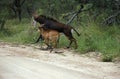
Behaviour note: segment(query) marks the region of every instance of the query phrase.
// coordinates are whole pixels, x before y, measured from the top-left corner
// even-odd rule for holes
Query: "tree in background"
[[[0,3],[0,9],[2,10],[0,14],[1,17],[3,17],[2,14],[7,13],[7,15],[10,15],[8,16],[13,18],[10,19],[15,18],[13,17],[11,16],[14,15],[19,18],[19,21],[21,21],[22,17],[27,18],[25,17],[29,15],[30,18],[31,14],[34,10],[38,10],[40,14],[45,14],[45,15],[53,17],[58,19],[63,17],[64,15],[71,14],[71,15],[67,17],[71,17],[72,13],[73,13],[79,10],[82,4],[83,5],[85,10],[86,6],[87,6],[88,9],[90,7],[87,5],[92,5],[92,8],[89,10],[85,12],[84,13],[83,11],[84,15],[88,15],[89,13],[90,17],[93,17],[93,20],[101,19],[102,23],[105,24],[120,23],[120,11],[119,13],[120,9],[120,0],[1,0]],[[83,14],[80,13],[77,17],[82,16],[84,17]],[[10,8],[8,10],[4,9],[6,8]],[[8,11],[12,10],[11,11],[11,12]]]
[[[4,28],[4,26],[6,22],[7,18],[9,14],[8,15],[7,5],[6,1],[10,1],[8,0],[1,0],[0,3],[0,30],[3,30]]]
[[[11,9],[12,9],[15,14],[16,18],[18,16],[20,22],[21,20],[22,16],[21,18],[22,7],[25,1],[26,0],[14,0],[13,2],[9,4]]]

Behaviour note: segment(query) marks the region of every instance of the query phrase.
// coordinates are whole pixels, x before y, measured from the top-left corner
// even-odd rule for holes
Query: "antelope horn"
[[[44,27],[45,24],[41,24],[40,27]]]

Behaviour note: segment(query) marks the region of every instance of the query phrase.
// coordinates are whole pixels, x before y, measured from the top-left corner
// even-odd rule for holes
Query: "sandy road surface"
[[[80,72],[68,69],[61,67],[60,67],[53,65],[45,63],[40,62],[36,60],[26,58],[16,57],[0,57],[0,63],[1,61],[0,68],[0,73],[1,77],[0,79],[81,79],[79,78],[86,79],[96,79],[97,77]]]
[[[49,51],[43,51],[39,49],[39,47],[28,46],[20,45],[13,45],[2,43],[0,43],[0,79],[120,79],[120,65],[118,64],[112,63],[98,62],[96,59],[87,57],[86,56],[78,55],[74,53],[72,53],[72,51],[61,49],[64,53],[60,54],[53,53],[49,53]]]

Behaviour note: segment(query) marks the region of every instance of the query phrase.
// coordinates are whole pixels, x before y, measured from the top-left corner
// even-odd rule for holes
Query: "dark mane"
[[[39,15],[42,17],[48,20],[51,20],[55,22],[59,22],[58,21],[50,17],[43,15]]]

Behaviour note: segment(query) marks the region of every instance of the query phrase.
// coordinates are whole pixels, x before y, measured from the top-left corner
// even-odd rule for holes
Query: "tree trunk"
[[[0,30],[3,30],[5,24],[5,20],[1,20]]]

